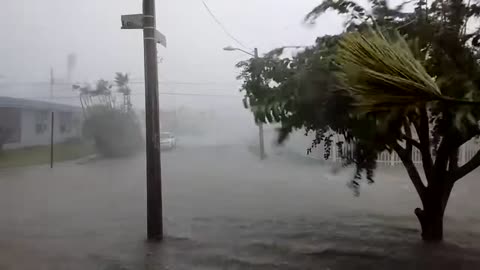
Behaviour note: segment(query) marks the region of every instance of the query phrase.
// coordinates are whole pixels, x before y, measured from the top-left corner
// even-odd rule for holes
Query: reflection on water
[[[187,236],[169,237],[163,247],[180,256],[182,263],[206,269],[387,269],[450,269],[461,266],[465,269],[474,269],[480,265],[479,253],[473,247],[467,248],[458,244],[453,244],[454,240],[442,245],[426,245],[419,240],[419,233],[416,227],[388,222],[388,217],[357,215],[352,215],[345,217],[329,217],[322,220],[311,220],[304,218],[278,221],[274,220],[261,220],[254,222],[248,220],[220,218],[190,220],[191,232]],[[470,238],[470,244],[477,242],[480,238]],[[473,237],[466,233],[460,237]],[[405,218],[408,223],[415,221]],[[172,228],[177,226],[171,224]]]
[[[0,177],[0,269],[227,269],[477,269],[480,265],[480,223],[475,196],[480,190],[474,175],[460,184],[454,191],[445,222],[446,243],[441,245],[428,245],[421,242],[416,219],[412,210],[418,206],[418,199],[406,179],[401,169],[379,169],[375,185],[363,188],[360,197],[354,197],[345,184],[351,172],[344,171],[337,175],[331,175],[331,168],[287,153],[259,162],[246,146],[198,147],[180,147],[163,154],[166,240],[161,244],[145,242],[145,161],[142,156],[130,159],[110,160],[96,160],[82,164],[72,163],[59,164],[54,170],[44,167],[1,171]]]

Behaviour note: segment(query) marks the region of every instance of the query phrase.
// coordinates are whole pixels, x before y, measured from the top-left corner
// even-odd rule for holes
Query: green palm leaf
[[[337,59],[341,71],[337,74],[343,88],[347,90],[356,98],[358,106],[366,112],[389,110],[393,106],[409,106],[421,102],[427,102],[437,100],[445,100],[449,98],[443,96],[434,80],[429,75],[420,63],[414,57],[405,40],[396,32],[388,38],[378,31],[371,31],[364,33],[348,33],[340,42]]]

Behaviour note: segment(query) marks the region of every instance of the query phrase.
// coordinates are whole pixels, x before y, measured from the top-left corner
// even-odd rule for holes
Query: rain
[[[387,17],[358,6],[374,6],[376,1],[266,0],[223,1],[219,0],[144,0],[64,1],[6,0],[0,11],[0,259],[0,269],[333,269],[477,269],[480,265],[480,209],[475,198],[480,191],[478,141],[480,133],[475,72],[463,71],[478,68],[478,30],[465,21],[461,35],[471,34],[461,47],[473,55],[474,62],[447,64],[453,72],[439,72],[434,59],[443,57],[431,45],[415,52],[414,41],[400,31],[412,31],[407,23],[395,29],[384,26],[407,18],[393,12]],[[141,14],[144,2],[155,2],[156,23],[155,50],[144,51],[146,29],[122,29],[122,15],[135,15],[144,24],[149,20]],[[380,61],[390,79],[372,83],[375,78],[357,79],[377,71],[372,59],[365,67],[345,56],[355,48],[354,58],[368,39],[385,55]],[[389,8],[404,4],[402,12],[416,15],[427,3],[388,1]],[[426,89],[424,94],[394,91],[407,79],[417,80],[408,86]],[[409,62],[413,75],[395,71],[400,64],[388,63],[388,57],[394,57],[402,64]],[[306,16],[323,2],[331,5],[316,18]],[[429,230],[429,221],[440,217],[440,232]],[[436,205],[432,199],[442,187],[448,190]],[[375,19],[365,19],[368,30],[362,29],[361,16],[372,13]],[[428,211],[439,204],[443,205],[438,217]],[[159,212],[162,226],[149,224]],[[374,44],[376,33],[386,33],[379,43]],[[445,120],[452,133],[441,131]],[[325,56],[334,42],[333,57]],[[399,55],[384,53],[393,47]],[[344,90],[352,96],[334,96]],[[447,151],[442,172],[442,151]],[[359,31],[346,27],[358,23]],[[354,64],[361,68],[350,73]]]

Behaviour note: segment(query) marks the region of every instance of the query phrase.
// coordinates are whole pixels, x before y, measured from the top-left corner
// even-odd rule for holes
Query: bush
[[[136,153],[142,148],[143,142],[141,128],[137,118],[133,112],[129,112],[103,105],[98,105],[88,109],[83,127],[83,131],[85,136],[94,140],[97,151],[102,155],[106,157],[117,157],[130,156]]]

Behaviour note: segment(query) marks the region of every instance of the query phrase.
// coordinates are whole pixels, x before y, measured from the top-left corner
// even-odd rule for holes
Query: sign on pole
[[[121,29],[144,29],[145,25],[144,26],[144,21],[145,15],[143,14],[132,14],[130,15],[122,15],[121,18],[122,25]],[[154,37],[156,42],[165,47],[167,47],[167,43],[166,36],[157,30],[155,29]]]
[[[120,29],[143,29],[144,27],[144,15],[142,14],[133,14],[131,15],[123,15],[121,16],[122,28]]]
[[[166,48],[167,47],[167,43],[166,36],[162,34],[162,33],[157,30],[155,30],[155,41],[160,44],[164,47]]]

